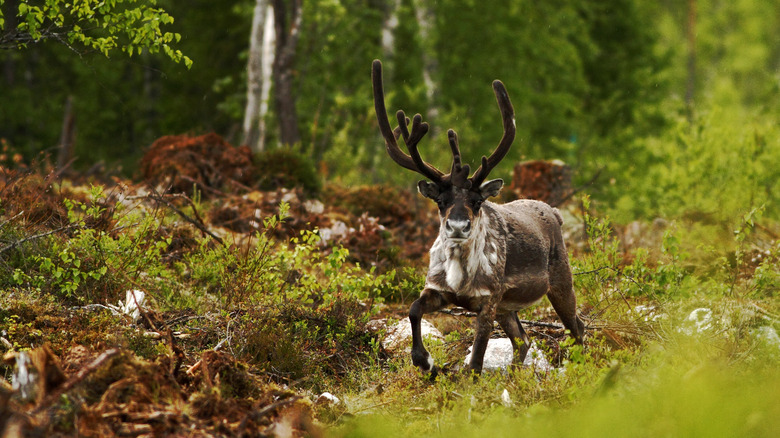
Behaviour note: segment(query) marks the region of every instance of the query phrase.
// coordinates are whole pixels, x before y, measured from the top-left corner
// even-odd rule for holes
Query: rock
[[[488,371],[505,370],[512,364],[513,358],[513,351],[510,338],[496,338],[489,340],[483,362],[483,370]],[[541,350],[537,346],[533,341],[522,366],[532,367],[538,371],[549,371],[553,369]],[[468,364],[471,358],[471,347],[470,346],[468,352],[463,363]]]
[[[501,399],[502,405],[508,408],[512,407],[513,406],[513,402],[509,393],[507,389],[504,389],[501,395]]]
[[[107,306],[116,314],[123,314],[129,316],[134,323],[140,319],[141,311],[139,309],[145,305],[145,292],[138,290],[128,290],[126,293],[126,298],[124,303],[120,302],[119,301],[118,306],[110,305]]]
[[[411,325],[407,317],[388,327],[386,336],[381,345],[389,352],[397,352],[402,349],[406,352],[410,351],[411,347],[411,340],[412,334],[411,329]],[[444,341],[444,337],[439,330],[426,320],[422,318],[421,323],[421,329],[423,338],[432,338]]]
[[[320,394],[317,399],[316,398],[315,404],[340,404],[341,400],[336,396],[328,392],[323,392],[325,393]]]
[[[513,356],[513,351],[511,341],[507,338],[499,338],[495,339],[489,339],[483,362],[483,370],[488,371],[503,370],[507,368],[512,364]],[[469,363],[471,359],[471,352],[473,347],[469,347],[468,353],[465,358],[465,364]]]
[[[755,336],[762,340],[769,346],[774,347],[780,349],[780,337],[777,332],[773,327],[769,326],[762,326],[754,330]]]
[[[355,231],[354,228],[349,227],[348,225],[341,221],[335,221],[331,227],[327,228],[320,228],[319,233],[321,239],[321,243],[324,247],[331,241],[337,241],[342,238]]]
[[[325,205],[321,201],[314,199],[316,200],[307,200],[303,202],[303,207],[307,213],[317,215],[323,214],[325,210]]]
[[[666,318],[666,315],[661,313],[657,313],[657,309],[656,306],[640,305],[642,304],[634,306],[633,312],[637,314],[642,316],[644,322],[654,322],[660,319]],[[631,313],[631,311],[628,312]]]
[[[533,367],[537,371],[548,372],[553,370],[554,368],[549,362],[541,349],[538,348],[535,342],[533,342],[529,350],[523,363],[524,366],[529,367]]]
[[[690,335],[696,333],[700,333],[712,329],[712,310],[708,308],[697,308],[691,312],[684,322],[684,326],[679,329],[680,332]]]

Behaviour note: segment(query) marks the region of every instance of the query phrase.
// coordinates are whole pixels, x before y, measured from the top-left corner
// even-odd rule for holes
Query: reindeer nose
[[[454,220],[448,219],[446,222],[446,230],[449,236],[455,238],[466,238],[471,228],[471,224],[469,220]]]

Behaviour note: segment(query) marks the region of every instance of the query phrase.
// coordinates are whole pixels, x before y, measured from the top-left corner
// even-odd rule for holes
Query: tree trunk
[[[520,198],[540,200],[545,202],[554,207],[560,205],[572,195],[572,170],[568,165],[558,160],[547,161],[541,160],[536,160],[519,163],[515,165],[513,179],[510,188],[513,193]]]
[[[274,15],[270,3],[266,7],[262,52],[263,56],[261,65],[262,81],[262,87],[260,97],[260,105],[258,117],[258,124],[259,138],[258,143],[260,151],[264,150],[267,136],[266,118],[269,108],[269,99],[272,82],[272,67],[275,56],[275,34]]]
[[[73,113],[73,96],[69,95],[66,100],[60,139],[58,147],[57,170],[61,173],[70,163],[72,152],[72,148],[75,136],[75,117]]]
[[[400,7],[400,0],[391,0],[386,3],[385,19],[383,20],[381,32],[381,41],[383,61],[388,62],[393,58],[395,47],[395,30],[399,23],[398,14],[398,10]]]
[[[280,143],[286,146],[296,145],[301,141],[295,104],[295,98],[293,90],[293,67],[302,16],[301,0],[273,0],[274,19],[276,38],[276,56],[273,64],[274,98],[280,130]]]
[[[267,0],[256,0],[254,8],[250,40],[247,69],[247,89],[246,104],[243,125],[243,136],[242,143],[248,145],[253,152],[260,152],[259,137],[259,111],[263,81],[262,70],[264,25],[266,21],[265,16],[267,9]]]
[[[423,69],[422,73],[428,102],[427,117],[430,121],[435,120],[439,112],[435,97],[437,96],[437,83],[433,80],[437,66],[436,58],[432,54],[430,38],[430,30],[432,29],[434,20],[434,11],[426,5],[426,0],[413,0],[415,15],[418,25],[422,48],[422,57]],[[437,126],[434,122],[433,126]]]

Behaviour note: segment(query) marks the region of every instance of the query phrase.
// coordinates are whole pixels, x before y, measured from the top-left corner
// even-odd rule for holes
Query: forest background
[[[36,436],[133,436],[143,434],[201,436],[283,436],[293,428],[301,436],[405,436],[483,436],[486,429],[499,435],[582,436],[775,436],[780,428],[780,299],[780,1],[668,0],[437,1],[431,0],[247,0],[230,2],[161,0],[0,0],[0,388],[0,432],[21,430]],[[448,170],[447,128],[457,129],[465,161],[473,165],[496,146],[503,132],[490,82],[502,79],[516,111],[518,134],[511,151],[492,175],[509,181],[514,163],[532,159],[561,160],[572,167],[574,196],[561,208],[580,314],[588,326],[585,347],[573,345],[545,300],[520,315],[549,367],[523,366],[470,379],[459,366],[473,337],[470,315],[456,312],[425,315],[443,336],[425,341],[442,372],[435,382],[422,376],[399,345],[388,343],[424,284],[427,248],[437,233],[436,207],[413,193],[418,177],[390,162],[372,106],[370,64],[382,59],[388,109],[422,114],[433,128],[419,149],[425,159]],[[29,358],[45,387],[28,378],[29,394],[19,376]],[[279,171],[298,176],[285,187],[259,181]],[[161,181],[145,172],[157,165],[167,173]],[[505,200],[519,195],[504,189]]]
[[[52,41],[27,44],[22,50],[5,43],[0,55],[3,73],[0,82],[0,139],[29,160],[43,151],[56,155],[57,145],[66,140],[73,142],[74,168],[86,171],[99,162],[111,172],[132,176],[143,153],[158,136],[215,131],[234,144],[249,144],[257,151],[289,146],[316,166],[322,178],[351,185],[385,182],[410,186],[414,179],[388,162],[373,112],[368,65],[377,57],[385,62],[388,108],[421,113],[434,129],[422,148],[423,157],[442,167],[448,167],[445,133],[450,126],[459,132],[466,160],[473,164],[496,144],[502,130],[489,83],[498,77],[506,83],[517,113],[518,137],[507,161],[559,158],[574,168],[575,186],[593,181],[587,192],[619,222],[655,217],[694,217],[714,221],[733,219],[762,204],[768,217],[777,218],[780,148],[777,119],[780,108],[780,2],[695,0],[646,2],[632,0],[527,2],[498,1],[485,8],[472,1],[439,2],[424,0],[339,0],[210,2],[161,0],[156,4],[175,18],[163,30],[181,35],[175,47],[192,60],[190,69],[140,47],[130,55]],[[4,41],[12,31],[18,1],[4,1]],[[63,139],[63,118],[70,101],[74,125],[69,139]],[[511,166],[502,166],[498,176],[508,177]],[[253,76],[246,68],[259,61]]]

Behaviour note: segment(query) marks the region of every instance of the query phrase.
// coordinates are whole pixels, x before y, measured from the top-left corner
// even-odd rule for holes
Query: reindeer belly
[[[499,310],[519,310],[533,305],[546,295],[549,290],[549,277],[546,272],[542,274],[525,274],[521,276],[507,278],[505,288],[505,292],[499,305]]]

